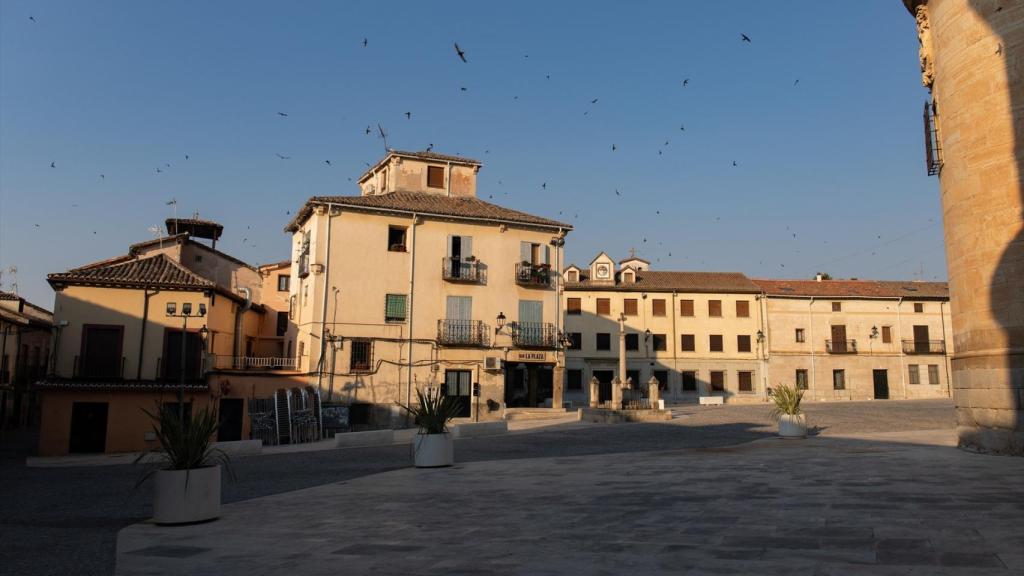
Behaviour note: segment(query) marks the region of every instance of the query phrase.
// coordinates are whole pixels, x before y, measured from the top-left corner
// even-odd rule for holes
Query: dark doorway
[[[914,325],[913,329],[914,349],[917,354],[927,354],[930,348],[929,341],[929,327],[926,325]]]
[[[873,372],[874,396],[875,399],[889,399],[889,392],[887,370],[883,369],[875,369]]]
[[[243,400],[234,398],[228,399],[222,398],[219,402],[219,408],[218,417],[219,421],[217,438],[219,442],[232,441],[237,441],[242,439],[243,418]]]
[[[165,334],[164,353],[162,360],[164,378],[171,381],[177,381],[181,378],[182,366],[182,332],[178,330],[172,330],[168,329]],[[202,339],[198,332],[189,331],[186,338],[185,375],[185,380],[196,380],[200,378],[201,374],[202,351],[203,347]]]
[[[470,401],[472,382],[472,371],[468,370],[445,370],[445,387],[444,392],[448,397],[453,397],[459,401],[460,406],[457,417],[469,417],[471,414],[471,406]]]
[[[82,335],[81,356],[78,376],[89,379],[109,379],[121,377],[123,326],[93,325],[84,325]]]
[[[599,402],[602,403],[612,401],[612,383],[614,376],[614,372],[611,370],[596,370],[592,372],[593,377],[597,378],[599,382]]]
[[[540,407],[544,405],[547,399],[552,398],[553,390],[553,375],[552,366],[539,364],[520,363],[511,367],[506,368],[506,406],[511,407]]]
[[[682,390],[685,392],[693,392],[697,391],[697,372],[693,371],[682,371]]]
[[[108,404],[104,402],[75,402],[72,407],[69,452],[74,453],[104,453],[107,430],[108,412]]]

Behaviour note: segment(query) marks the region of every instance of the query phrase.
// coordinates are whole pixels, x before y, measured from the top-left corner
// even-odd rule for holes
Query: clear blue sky
[[[754,277],[809,277],[821,269],[839,277],[882,278],[946,278],[937,180],[925,176],[917,47],[913,20],[898,0],[566,3],[550,2],[52,2],[3,0],[0,11],[0,269],[17,265],[19,292],[42,305],[53,304],[44,275],[123,253],[130,243],[153,237],[147,229],[171,214],[164,202],[176,197],[180,214],[199,213],[226,225],[222,249],[256,264],[289,258],[288,218],[311,195],[358,194],[354,179],[382,153],[382,140],[363,131],[381,122],[393,147],[455,153],[483,160],[478,195],[495,203],[574,223],[567,247],[568,260],[585,265],[601,249],[620,259],[633,246],[659,269],[742,271]],[[452,47],[457,40],[470,62],[460,63]]]

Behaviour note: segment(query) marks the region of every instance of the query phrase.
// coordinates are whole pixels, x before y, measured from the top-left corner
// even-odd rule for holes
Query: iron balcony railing
[[[903,353],[910,355],[935,354],[946,354],[945,342],[942,340],[902,340]]]
[[[437,337],[438,344],[446,346],[479,347],[488,347],[490,343],[490,327],[481,321],[467,320],[442,319],[438,320]]]
[[[123,380],[126,361],[126,357],[122,357],[119,362],[111,363],[109,359],[97,360],[75,356],[73,360],[72,378],[76,379],[87,380]]]
[[[261,357],[218,355],[213,355],[213,369],[263,370],[294,370],[296,366],[296,358],[274,357]]]
[[[467,260],[455,257],[445,257],[442,261],[442,276],[444,280],[452,282],[473,283],[477,283],[482,284],[486,283],[486,266],[482,265],[478,260]]]
[[[826,349],[829,354],[857,354],[857,347],[856,340],[849,339],[847,340],[826,340]]]
[[[535,322],[513,322],[511,326],[512,341],[515,346],[523,348],[557,348],[558,344],[557,331],[553,323]]]
[[[516,263],[516,281],[519,285],[535,287],[551,288],[554,277],[551,271],[550,266],[546,265],[531,264],[526,262]]]

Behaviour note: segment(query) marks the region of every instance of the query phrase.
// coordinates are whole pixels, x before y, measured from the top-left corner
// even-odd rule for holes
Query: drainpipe
[[[326,242],[324,260],[324,269],[323,273],[324,277],[323,285],[322,312],[320,336],[320,348],[318,361],[317,390],[321,390],[322,385],[325,361],[326,343],[326,319],[328,302],[330,259],[332,220],[332,214],[333,206],[327,203],[326,211],[327,223]]]
[[[139,347],[137,371],[137,375],[136,380],[141,380],[142,371],[144,356],[144,351],[146,331],[148,316],[149,301],[151,297],[159,293],[159,289],[151,293],[147,286],[144,290],[144,305],[143,314],[141,322],[141,330],[139,343]]]
[[[408,311],[409,321],[408,346],[408,377],[406,406],[411,406],[411,392],[413,384],[413,353],[414,301],[415,279],[416,234],[416,229],[418,221],[418,215],[413,212],[411,225],[412,231],[410,246],[411,253],[410,259]],[[408,423],[408,413],[406,419]]]
[[[243,304],[237,306],[235,313],[234,334],[232,352],[233,359],[232,363],[232,367],[236,367],[237,358],[240,356],[243,318],[245,312],[250,308],[252,303],[251,296],[251,290],[247,287],[242,287],[238,290],[243,294],[245,299]]]
[[[678,372],[678,366],[677,357],[679,346],[679,341],[676,339],[678,335],[676,325],[676,317],[678,313],[677,306],[677,291],[673,290],[672,295],[672,310],[671,314],[672,320],[672,340],[671,340],[673,364],[673,374]],[[682,392],[682,383],[680,379],[680,385],[676,397],[680,396]],[[666,389],[671,392],[671,389],[666,382]]]
[[[447,161],[446,178],[446,195],[451,198],[451,177],[452,163]]]
[[[770,329],[768,325],[767,304],[767,295],[763,292],[756,296],[758,303],[758,310],[760,315],[759,322],[763,336],[762,341],[758,343],[760,355],[760,366],[762,373],[762,393],[767,400],[768,377],[767,368],[769,359],[768,350]]]
[[[811,387],[815,392],[819,392],[816,384],[816,373],[814,351],[813,313],[812,310],[815,297],[810,298],[808,313],[808,328],[809,330],[808,343],[810,351],[811,367]]]
[[[903,298],[901,295],[897,303],[897,325],[899,348],[900,368],[901,382],[904,394],[904,399],[908,398],[906,379],[906,372],[904,364],[905,359],[904,355],[902,333],[901,308]]]

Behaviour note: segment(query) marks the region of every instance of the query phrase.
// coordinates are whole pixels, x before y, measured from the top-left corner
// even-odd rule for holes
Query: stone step
[[[559,409],[549,408],[511,408],[507,409],[504,416],[505,420],[538,420],[563,418],[569,413],[563,408]]]

